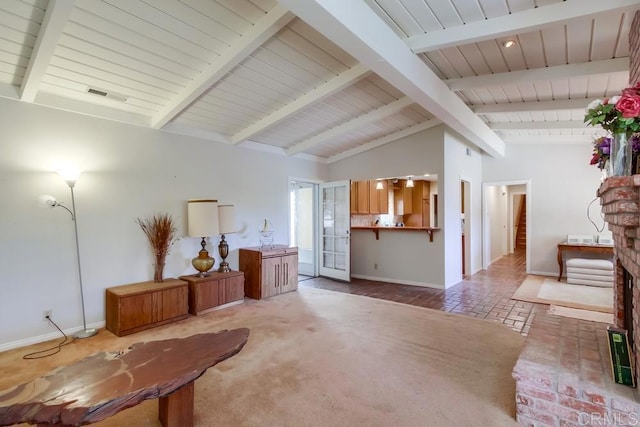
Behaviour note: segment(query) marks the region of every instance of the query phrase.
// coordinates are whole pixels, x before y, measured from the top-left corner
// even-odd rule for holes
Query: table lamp
[[[212,268],[215,262],[214,258],[210,257],[206,248],[206,237],[219,234],[218,227],[218,209],[217,200],[207,200],[188,200],[188,236],[193,237],[201,237],[201,245],[202,249],[199,252],[198,256],[192,259],[192,265],[199,272],[197,277],[204,277],[208,276],[207,272]]]
[[[235,210],[233,205],[220,205],[218,208],[218,218],[219,232],[221,235],[221,240],[218,246],[220,256],[222,260],[218,272],[230,272],[229,263],[225,261],[229,251],[228,244],[225,239],[225,234],[236,233],[235,214]]]

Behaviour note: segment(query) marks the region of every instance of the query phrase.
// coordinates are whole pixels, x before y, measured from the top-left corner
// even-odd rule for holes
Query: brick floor
[[[353,279],[351,283],[340,282],[325,278],[312,278],[300,282],[299,286],[308,286],[361,295],[450,312],[486,319],[502,323],[525,336],[528,334],[533,319],[537,313],[546,313],[548,305],[511,300],[511,297],[526,277],[524,249],[505,256],[491,265],[488,269],[479,272],[448,289],[444,290],[359,279]]]

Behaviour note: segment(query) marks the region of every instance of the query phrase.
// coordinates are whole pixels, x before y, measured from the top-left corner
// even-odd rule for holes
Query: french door
[[[319,275],[349,282],[350,278],[350,180],[340,181],[320,184],[319,190],[321,203],[319,204],[320,214],[320,250]]]

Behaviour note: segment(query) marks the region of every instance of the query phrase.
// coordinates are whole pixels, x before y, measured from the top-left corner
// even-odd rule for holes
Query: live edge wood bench
[[[24,422],[41,426],[75,426],[89,424],[103,420],[122,410],[136,405],[145,400],[159,398],[159,419],[164,427],[182,427],[193,426],[194,400],[194,380],[200,377],[210,367],[238,353],[246,343],[249,335],[249,329],[242,328],[234,330],[200,334],[180,339],[171,339],[138,343],[123,351],[97,353],[68,366],[64,366],[31,381],[0,392],[0,427]]]

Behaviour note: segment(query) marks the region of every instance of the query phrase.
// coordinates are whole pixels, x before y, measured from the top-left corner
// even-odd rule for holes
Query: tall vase
[[[632,145],[630,136],[625,133],[617,133],[613,135],[610,147],[609,176],[628,176],[632,174]]]

